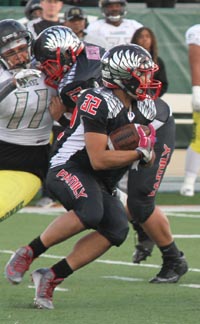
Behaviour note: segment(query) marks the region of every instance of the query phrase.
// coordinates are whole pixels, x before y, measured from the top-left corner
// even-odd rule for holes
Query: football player
[[[68,112],[73,112],[78,96],[83,89],[98,86],[102,84],[101,77],[101,64],[100,60],[105,51],[104,49],[96,45],[87,43],[80,40],[76,34],[69,28],[64,26],[53,26],[55,27],[50,27],[41,32],[34,42],[33,51],[36,59],[40,64],[38,67],[45,73],[46,77],[45,81],[47,85],[59,90],[59,92]]]
[[[40,4],[40,0],[29,0],[26,4],[24,12],[26,17],[28,20],[32,20],[42,16],[42,6]]]
[[[52,124],[52,118],[48,108],[52,95],[56,96],[57,92],[53,89],[44,83],[44,75],[30,64],[30,56],[31,36],[24,26],[14,19],[5,19],[0,22],[0,106],[0,210],[0,221],[13,214],[29,203],[38,191],[41,185],[41,181],[45,176],[48,168],[49,148],[49,141]]]
[[[50,110],[54,118],[58,123],[53,127],[54,135],[54,140],[57,136],[63,129],[60,125],[64,127],[68,125],[73,111],[75,107],[78,96],[82,90],[91,87],[95,87],[101,85],[101,64],[100,60],[105,50],[98,46],[81,41],[75,33],[70,28],[63,26],[54,26],[46,29],[37,36],[33,47],[33,51],[39,64],[38,67],[47,75],[45,80],[46,84],[58,90],[61,98],[62,98],[62,104],[59,103],[59,100],[55,98],[50,107]],[[43,197],[38,203],[42,205],[46,200],[46,192],[44,192]],[[65,109],[63,110],[63,105],[64,103]],[[48,195],[52,198],[49,192]]]
[[[75,271],[86,265],[102,255],[112,246],[120,246],[126,238],[128,231],[128,221],[125,208],[115,193],[116,185],[128,168],[140,163],[146,164],[151,163],[155,136],[153,125],[148,136],[140,129],[138,147],[134,150],[108,150],[109,134],[121,126],[133,123],[134,111],[139,116],[139,110],[143,111],[146,106],[150,108],[145,111],[146,118],[150,120],[154,119],[155,107],[148,91],[154,88],[154,99],[159,95],[160,83],[152,79],[156,67],[147,51],[136,45],[120,45],[105,53],[102,58],[102,71],[103,87],[93,88],[85,90],[78,100],[77,105],[72,119],[71,128],[67,128],[58,138],[54,154],[51,160],[47,180],[48,187],[51,192],[63,205],[67,209],[66,213],[54,220],[43,233],[26,246],[19,248],[6,265],[5,272],[7,279],[12,283],[20,283],[25,273],[35,258],[42,254],[49,248],[85,230],[92,229],[90,233],[78,240],[70,254],[49,268],[43,268],[33,271],[32,276],[36,290],[35,304],[40,308],[53,309],[52,299],[54,288]]]
[[[103,19],[99,19],[95,21],[90,23],[86,29],[87,37],[95,35],[96,39],[100,45],[99,38],[106,42],[106,49],[109,49],[117,45],[130,43],[132,37],[134,33],[138,28],[142,27],[142,24],[137,21],[132,19],[128,19],[124,18],[127,12],[126,10],[127,4],[127,0],[99,0],[99,6],[101,10],[104,17]]]

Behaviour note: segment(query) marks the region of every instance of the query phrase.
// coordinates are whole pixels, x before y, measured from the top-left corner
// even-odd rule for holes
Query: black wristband
[[[69,119],[67,119],[63,114],[60,119],[59,118],[58,122],[61,126],[66,127],[70,125],[70,123]]]

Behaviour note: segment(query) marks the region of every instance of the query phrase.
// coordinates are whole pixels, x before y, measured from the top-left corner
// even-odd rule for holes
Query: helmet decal
[[[136,96],[140,100],[144,100],[148,96],[154,98],[153,93],[157,97],[159,93],[161,87],[161,83],[158,81],[153,79],[154,72],[158,69],[157,65],[153,61],[150,54],[144,49],[140,46],[133,44],[128,45],[122,45],[116,46],[104,54],[102,58],[102,76],[103,82],[106,87],[115,88],[120,88],[127,92],[131,96]],[[149,93],[149,89],[151,89],[151,93]]]
[[[65,51],[69,46],[69,35],[67,39],[66,36],[63,30],[64,29],[57,29],[50,28],[48,31],[44,45],[44,48],[48,48],[50,50],[54,51],[59,47],[60,49]]]
[[[35,55],[36,60],[40,62],[40,67],[47,76],[46,83],[51,86],[57,88],[58,84],[63,77],[66,72],[71,68],[76,61],[76,57],[80,54],[84,47],[84,44],[76,35],[70,28],[63,26],[54,26],[46,29],[41,32],[36,39],[33,47],[33,51]]]

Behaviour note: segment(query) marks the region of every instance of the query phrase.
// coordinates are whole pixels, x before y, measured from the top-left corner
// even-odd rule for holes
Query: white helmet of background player
[[[42,7],[40,3],[40,0],[29,0],[26,4],[24,12],[27,19],[30,20],[37,18],[42,16]]]
[[[54,26],[46,29],[41,32],[35,40],[33,47],[33,51],[36,59],[40,64],[39,68],[45,73],[46,76],[45,83],[54,88],[57,88],[59,81],[63,78],[64,74],[70,70],[75,62],[77,58],[84,48],[84,44],[76,35],[70,28],[63,26]]]
[[[24,25],[13,19],[5,19],[0,21],[0,62],[8,69],[26,68],[30,62],[30,48],[32,39],[31,32],[27,31]],[[23,52],[25,54],[21,56],[20,61],[12,58],[18,54]],[[15,47],[19,50],[14,51]],[[13,62],[16,61],[16,63]]]
[[[112,22],[117,22],[121,20],[126,14],[126,9],[127,1],[125,0],[100,0],[99,3],[99,7],[100,7],[102,12],[106,19]],[[120,8],[116,10],[117,9],[113,9],[109,8],[110,3],[111,4],[120,4]]]

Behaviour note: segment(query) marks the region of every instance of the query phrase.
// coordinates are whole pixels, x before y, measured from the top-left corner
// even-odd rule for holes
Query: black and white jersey
[[[101,62],[100,60],[103,55],[105,51],[103,48],[93,44],[85,43],[84,49],[81,53],[77,58],[77,60],[70,70],[65,75],[59,84],[59,92],[63,102],[69,110],[73,111],[75,107],[78,97],[82,90],[95,87],[102,85],[101,76]]]
[[[157,130],[161,127],[166,124],[170,116],[171,118],[172,114],[172,110],[170,106],[163,100],[161,98],[157,98],[155,101],[156,112],[156,116],[152,123],[152,124],[156,131]]]
[[[128,117],[127,110],[119,99],[115,96],[111,90],[104,88],[94,88],[86,91],[81,95],[78,101],[78,109],[74,111],[75,121],[72,119],[71,123],[75,122],[71,129],[67,128],[58,138],[54,155],[51,159],[50,163],[52,168],[63,165],[69,161],[73,161],[81,167],[84,170],[90,171],[95,177],[100,179],[109,190],[113,189],[118,181],[126,171],[128,167],[99,171],[93,171],[85,146],[84,135],[85,132],[94,132],[109,135],[111,131],[112,131],[123,125],[130,123]]]
[[[50,162],[52,168],[63,165],[68,161],[72,161],[79,165],[81,169],[89,171],[102,181],[103,181],[107,188],[112,189],[122,177],[129,167],[129,166],[121,168],[98,171],[93,170],[86,150],[84,138],[84,133],[91,132],[108,135],[113,131],[122,126],[131,123],[140,123],[138,114],[134,114],[135,118],[130,117],[130,113],[120,100],[113,94],[112,90],[102,87],[99,88],[89,89],[82,94],[78,100],[76,109],[71,120],[71,128],[67,128],[58,138],[54,154]],[[156,121],[159,126],[167,121],[170,115],[170,110],[167,104],[163,100],[159,99],[156,103],[157,117]],[[138,105],[141,103],[135,101],[133,105]]]

